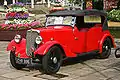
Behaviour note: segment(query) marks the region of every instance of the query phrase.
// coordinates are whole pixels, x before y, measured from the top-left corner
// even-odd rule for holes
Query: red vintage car
[[[17,69],[21,69],[27,66],[27,65],[35,63],[42,64],[42,67],[44,72],[49,74],[56,73],[60,68],[61,63],[64,58],[72,57],[76,57],[80,55],[88,53],[90,54],[94,52],[98,54],[99,58],[108,58],[111,52],[111,48],[117,47],[115,46],[114,40],[108,29],[106,13],[107,12],[95,10],[63,10],[65,11],[60,11],[52,13],[48,15],[46,15],[46,22],[45,27],[37,29],[32,29],[27,31],[26,35],[26,39],[22,38],[22,36],[18,34],[17,33],[13,40],[8,44],[7,50],[10,51],[10,61],[13,67]]]

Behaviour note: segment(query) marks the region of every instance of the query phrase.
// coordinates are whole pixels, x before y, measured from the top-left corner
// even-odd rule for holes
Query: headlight
[[[43,37],[40,36],[36,37],[36,41],[35,39],[36,44],[40,44],[42,42],[42,38]]]
[[[20,42],[22,38],[21,35],[19,35],[18,34],[14,37],[14,41],[17,43],[21,43]]]

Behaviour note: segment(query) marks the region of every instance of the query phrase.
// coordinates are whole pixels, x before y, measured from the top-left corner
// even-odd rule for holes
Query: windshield
[[[75,17],[71,16],[49,16],[48,18],[47,16],[46,26],[53,25],[72,25],[70,26],[74,25],[75,21]]]

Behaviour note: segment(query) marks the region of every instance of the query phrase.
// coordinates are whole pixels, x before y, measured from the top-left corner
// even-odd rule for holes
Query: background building
[[[120,5],[120,0],[84,0],[85,3],[85,9],[98,9],[101,10],[101,9],[110,10],[114,8],[117,8],[118,5]],[[119,3],[119,4],[118,4]]]
[[[104,0],[104,9],[109,10],[111,10],[113,8],[117,8],[117,7],[118,2],[120,2],[119,0]]]

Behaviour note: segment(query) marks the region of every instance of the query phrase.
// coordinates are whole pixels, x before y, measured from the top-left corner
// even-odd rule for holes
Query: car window
[[[96,16],[93,15],[89,16],[84,16],[84,23],[101,23],[101,16]]]
[[[102,16],[91,15],[87,15],[85,16],[78,16],[76,19],[76,27],[80,30],[82,28],[89,28],[93,27],[97,24],[101,24],[102,26],[103,23],[101,17]]]
[[[75,22],[75,17],[71,16],[49,16],[48,18],[47,16],[46,26],[53,25],[73,25]]]

